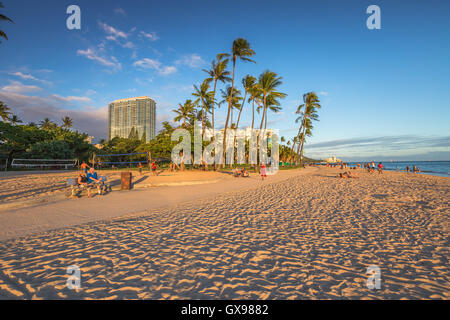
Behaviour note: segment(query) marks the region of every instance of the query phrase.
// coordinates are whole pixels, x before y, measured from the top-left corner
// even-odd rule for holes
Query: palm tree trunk
[[[214,137],[215,130],[214,117],[215,101],[215,97],[216,89],[217,79],[215,79],[214,86],[212,101],[213,102],[212,109],[212,122],[213,136],[214,141],[215,139],[215,135]]]
[[[261,138],[261,133],[264,121],[265,116],[266,104],[266,96],[264,93],[263,102],[263,108],[262,117],[261,121],[260,126],[259,136],[257,140],[257,151],[259,154],[259,147],[260,149],[259,142]],[[257,157],[258,159],[258,156]]]
[[[238,115],[238,121],[237,119],[236,129],[238,129],[241,115],[245,102],[246,97],[247,93],[247,91],[245,91],[245,93],[242,105]]]
[[[267,112],[268,112],[266,108],[265,115],[265,131],[267,128]]]
[[[231,90],[229,100],[228,108],[227,117],[224,129],[223,146],[222,154],[223,158],[222,168],[225,168],[226,152],[226,137],[228,124],[230,117],[231,106],[233,93],[234,88],[235,68],[236,59],[234,57],[233,59],[233,73]]]
[[[215,141],[215,128],[214,117],[215,101],[215,97],[216,89],[217,79],[215,79],[214,84],[213,96],[212,101],[213,102],[212,107],[212,128],[213,132],[212,141],[216,142]],[[213,166],[214,172],[216,168],[215,163],[215,156],[213,162]]]
[[[253,98],[252,116],[252,131],[254,128],[254,119],[255,109],[254,104],[255,102]]]
[[[307,112],[307,108],[305,103],[305,114],[304,118],[303,131],[301,143],[300,155],[300,163],[302,166],[303,162],[303,149],[305,136],[306,128]]]
[[[203,137],[205,129],[204,126],[204,102],[202,98],[202,137]]]

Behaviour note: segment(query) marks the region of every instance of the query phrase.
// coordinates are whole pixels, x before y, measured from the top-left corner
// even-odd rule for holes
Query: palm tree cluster
[[[228,128],[238,129],[243,111],[246,102],[251,103],[252,107],[252,123],[251,128],[255,129],[255,111],[261,114],[260,130],[267,128],[268,111],[277,112],[281,110],[279,99],[286,97],[284,93],[278,91],[278,87],[282,84],[281,77],[274,72],[269,70],[265,71],[257,77],[250,75],[245,75],[241,81],[242,91],[238,87],[236,77],[237,61],[255,63],[252,59],[255,54],[248,41],[242,38],[238,38],[233,41],[230,53],[219,53],[211,64],[211,68],[202,70],[208,75],[199,86],[195,85],[193,96],[195,100],[188,99],[173,111],[176,115],[173,121],[178,122],[182,121],[182,127],[192,126],[194,119],[201,120],[203,134],[206,128],[212,128],[214,138],[216,112],[222,105],[226,106],[226,118],[223,131],[223,158],[225,158],[227,133]],[[218,101],[217,96],[218,84],[223,85],[220,91],[222,100]],[[232,119],[235,109],[237,113],[237,120]],[[231,62],[231,71],[227,68]],[[212,118],[209,123],[209,114]]]

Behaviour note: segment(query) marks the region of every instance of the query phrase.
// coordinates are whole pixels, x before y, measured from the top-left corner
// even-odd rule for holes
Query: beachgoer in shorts
[[[260,170],[260,174],[263,181],[267,176],[266,173],[266,168],[264,164],[265,163],[261,164]]]

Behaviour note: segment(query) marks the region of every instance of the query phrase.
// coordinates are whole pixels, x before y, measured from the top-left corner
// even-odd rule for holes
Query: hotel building
[[[110,140],[115,137],[129,138],[131,130],[136,132],[140,140],[145,133],[146,143],[155,138],[156,134],[156,102],[147,96],[141,96],[143,97],[138,97],[116,100],[109,104],[108,113],[108,139]]]

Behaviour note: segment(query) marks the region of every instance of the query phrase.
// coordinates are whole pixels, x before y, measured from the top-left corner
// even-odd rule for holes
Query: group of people
[[[420,169],[416,166],[415,165],[411,168],[413,169],[411,170],[409,165],[407,166],[406,166],[405,170],[407,173],[411,171],[411,172],[416,173],[416,172],[420,172]]]
[[[383,162],[379,162],[377,166],[376,165],[374,161],[366,163],[364,163],[364,169],[365,169],[370,173],[371,173],[375,172],[376,168],[378,169],[378,173],[381,174],[383,173],[383,169],[384,167],[382,163]]]
[[[91,187],[95,187],[97,190],[97,192],[100,196],[102,193],[102,191],[105,185],[104,180],[103,178],[98,176],[98,174],[93,167],[91,167],[84,162],[79,166],[81,170],[78,177],[78,185],[87,189],[88,197],[91,198],[92,196],[90,192]]]
[[[249,177],[249,174],[247,170],[243,167],[242,169],[237,168],[233,169],[233,173],[234,177]]]
[[[235,177],[250,177],[249,172],[243,167],[242,169],[236,168],[235,168],[232,170],[234,178]],[[262,180],[263,180],[267,177],[266,168],[265,164],[263,162],[260,167],[260,175]]]

